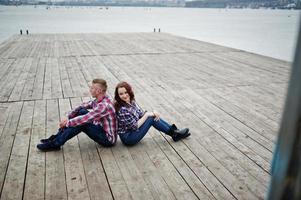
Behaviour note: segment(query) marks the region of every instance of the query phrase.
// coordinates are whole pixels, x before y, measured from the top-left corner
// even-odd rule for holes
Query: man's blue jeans
[[[123,144],[131,146],[137,144],[146,134],[150,128],[152,126],[159,131],[166,133],[166,134],[169,133],[171,129],[171,125],[170,125],[162,119],[161,119],[157,121],[154,120],[154,117],[148,117],[146,121],[135,131],[130,131],[123,134],[120,134],[119,136]]]
[[[114,145],[108,140],[104,130],[103,130],[102,126],[98,125],[95,125],[91,123],[87,123],[85,124],[73,127],[69,127],[61,128],[58,131],[57,136],[54,140],[54,144],[60,146],[61,146],[67,141],[81,132],[84,132],[90,138],[102,146],[109,147]],[[84,109],[80,109],[77,114],[76,116],[81,115],[88,113],[88,110]]]

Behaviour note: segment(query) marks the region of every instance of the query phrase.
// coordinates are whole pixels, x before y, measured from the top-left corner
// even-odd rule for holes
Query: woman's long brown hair
[[[127,103],[120,99],[118,92],[118,89],[123,87],[124,88],[125,88],[130,97],[130,101],[131,103],[134,99],[135,101],[134,94],[132,88],[127,82],[123,81],[123,82],[118,83],[115,89],[115,93],[114,96],[115,94],[114,100],[115,98],[114,105],[116,112],[118,112],[122,106],[127,106]]]

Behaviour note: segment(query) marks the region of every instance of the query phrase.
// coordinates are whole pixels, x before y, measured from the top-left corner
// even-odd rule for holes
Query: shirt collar
[[[97,99],[94,100],[98,103],[99,103],[103,101],[106,97],[106,95],[104,95],[101,99],[97,100]]]

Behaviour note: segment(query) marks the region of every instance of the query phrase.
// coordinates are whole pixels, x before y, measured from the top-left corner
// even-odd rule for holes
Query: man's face
[[[102,89],[100,85],[98,84],[91,83],[93,84],[90,86],[90,93],[92,97],[96,97],[100,94],[102,93]]]

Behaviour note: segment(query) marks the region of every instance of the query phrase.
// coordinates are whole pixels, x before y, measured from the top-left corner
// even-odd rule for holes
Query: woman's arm
[[[154,113],[152,112],[147,112],[138,120],[137,124],[138,128],[146,121],[148,117],[150,117],[154,116]]]

